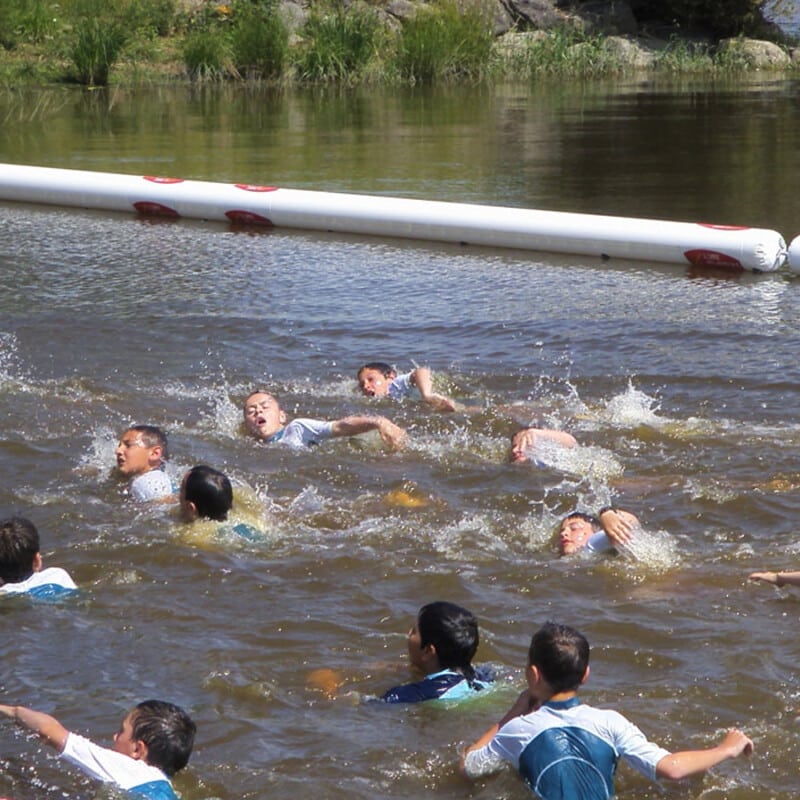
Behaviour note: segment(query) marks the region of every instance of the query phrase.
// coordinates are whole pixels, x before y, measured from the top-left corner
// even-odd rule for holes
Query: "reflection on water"
[[[187,800],[306,796],[462,798],[469,791],[454,769],[457,749],[501,714],[519,690],[527,641],[537,624],[552,617],[583,628],[595,646],[587,700],[621,709],[668,748],[703,747],[734,723],[755,737],[758,756],[666,792],[671,797],[791,798],[797,794],[794,720],[797,697],[793,643],[784,631],[800,613],[796,592],[746,584],[748,571],[792,567],[797,556],[799,331],[797,281],[787,275],[724,277],[666,267],[318,234],[250,233],[217,225],[152,223],[125,216],[8,205],[0,218],[0,508],[32,517],[42,533],[45,563],[66,567],[83,589],[79,601],[45,608],[16,603],[0,605],[5,634],[0,685],[4,697],[52,711],[68,725],[106,743],[124,708],[148,696],[163,696],[189,708],[199,723],[197,751],[176,785]],[[714,216],[789,230],[797,216],[791,186],[791,83],[748,88],[609,86],[432,92],[270,95],[231,89],[97,93],[57,92],[3,100],[0,160],[266,183],[664,217]],[[474,610],[483,631],[479,660],[499,667],[498,690],[460,707],[385,708],[356,702],[408,679],[404,637],[421,603],[442,597]],[[236,506],[229,526],[184,526],[170,508],[132,506],[111,468],[116,437],[133,421],[157,424],[169,431],[174,478],[197,462],[225,469],[236,485]],[[410,431],[407,451],[388,454],[375,437],[333,441],[305,453],[260,445],[240,433],[240,405],[252,386],[275,390],[290,414],[333,419],[349,413],[383,412]],[[638,558],[558,558],[553,534],[563,513],[613,502],[633,508],[644,526]],[[15,729],[4,725],[0,793],[18,800],[94,796],[93,783],[61,767]],[[480,409],[472,414],[434,414],[417,404],[368,401],[356,392],[355,370],[374,358],[431,365],[440,390]],[[510,436],[528,422],[568,429],[581,445],[542,468],[506,463]],[[664,793],[624,767],[618,777],[618,796],[646,800]],[[528,790],[505,774],[474,794],[523,798]]]

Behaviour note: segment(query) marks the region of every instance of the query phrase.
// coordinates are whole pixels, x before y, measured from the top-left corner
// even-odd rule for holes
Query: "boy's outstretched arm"
[[[30,730],[40,735],[47,743],[55,748],[60,752],[63,751],[69,731],[50,715],[21,706],[0,705],[0,713],[18,722]]]
[[[769,583],[779,587],[786,585],[800,586],[800,572],[754,572],[749,575],[749,580],[758,581]]]
[[[433,392],[432,385],[432,377],[430,369],[426,367],[418,367],[412,372],[411,381],[417,388],[423,401],[424,402],[439,411],[450,412],[455,411],[457,407],[455,402],[451,399]]]
[[[680,780],[686,777],[703,772],[728,759],[751,754],[753,750],[753,743],[744,733],[737,729],[730,729],[720,743],[713,747],[702,750],[677,752],[663,757],[656,765],[656,777],[671,780]]]
[[[394,449],[399,449],[405,444],[406,434],[404,429],[396,425],[386,418],[378,416],[348,416],[332,423],[332,437],[354,436],[374,430],[378,431],[384,443]]]
[[[639,524],[638,518],[630,512],[624,510],[608,507],[603,509],[599,513],[598,518],[604,531],[608,537],[614,544],[623,545],[631,541],[633,529]]]

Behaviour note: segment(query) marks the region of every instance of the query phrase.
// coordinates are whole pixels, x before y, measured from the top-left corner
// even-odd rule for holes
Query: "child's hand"
[[[406,438],[406,431],[402,428],[387,419],[382,418],[378,427],[378,431],[384,444],[396,450],[402,449],[405,444]]]
[[[636,522],[636,518],[628,512],[614,509],[608,509],[601,514],[599,518],[604,531],[614,544],[625,544],[631,541],[633,528]]]
[[[748,576],[749,580],[765,582],[774,585],[779,586],[780,584],[778,580],[778,574],[774,572],[755,572]]]
[[[754,748],[752,740],[748,737],[739,729],[732,729],[728,731],[720,745],[720,747],[726,750],[730,753],[730,757],[734,758],[742,755],[749,756],[752,754]]]

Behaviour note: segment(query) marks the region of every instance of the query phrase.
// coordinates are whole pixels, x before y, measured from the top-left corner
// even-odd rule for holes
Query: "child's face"
[[[115,452],[117,463],[117,467],[120,473],[127,476],[135,476],[159,466],[161,457],[161,446],[148,447],[145,443],[141,432],[133,430],[128,430],[123,435],[119,442]]]
[[[261,392],[256,392],[248,397],[243,410],[245,426],[248,432],[257,438],[265,439],[279,431],[286,422],[286,415],[281,409],[277,400],[272,395]]]
[[[358,375],[358,380],[360,389],[363,395],[371,397],[382,397],[388,394],[390,384],[393,376],[385,377],[381,371],[375,369],[367,368],[361,370]]]
[[[407,644],[410,664],[424,674],[427,674],[438,669],[438,660],[435,655],[435,649],[430,645],[423,648],[421,644],[421,638],[418,627],[417,620],[407,634]]]
[[[138,743],[133,740],[133,733],[132,714],[129,713],[123,720],[120,729],[113,735],[113,750],[118,753],[137,759],[139,750]]]
[[[577,517],[565,519],[562,523],[559,533],[559,550],[562,555],[568,555],[573,554],[583,549],[595,531],[590,522]]]

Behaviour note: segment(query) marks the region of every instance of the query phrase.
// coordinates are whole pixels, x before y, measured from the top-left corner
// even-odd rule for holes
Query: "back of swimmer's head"
[[[218,521],[225,521],[233,503],[233,492],[231,482],[224,473],[205,465],[198,465],[193,467],[185,474],[181,488],[180,500],[184,516],[191,518],[203,518]]]
[[[144,742],[147,748],[146,763],[160,769],[169,777],[187,765],[192,751],[196,729],[196,725],[189,715],[181,708],[171,703],[158,700],[148,700],[140,703],[132,709],[129,715],[133,740]]]
[[[478,624],[474,615],[466,609],[454,603],[443,601],[436,601],[423,606],[418,613],[417,624],[421,646],[426,647],[432,644],[435,648],[441,668],[458,669],[471,673],[473,659],[477,650],[479,642]]]
[[[27,579],[33,574],[35,559],[40,550],[39,534],[34,524],[26,518],[16,516],[0,521],[0,586],[4,583],[17,583]]]
[[[577,690],[583,681],[589,664],[590,650],[588,640],[579,632],[571,627],[553,622],[547,622],[533,635],[528,652],[528,665],[537,667],[542,676],[554,693]]]

